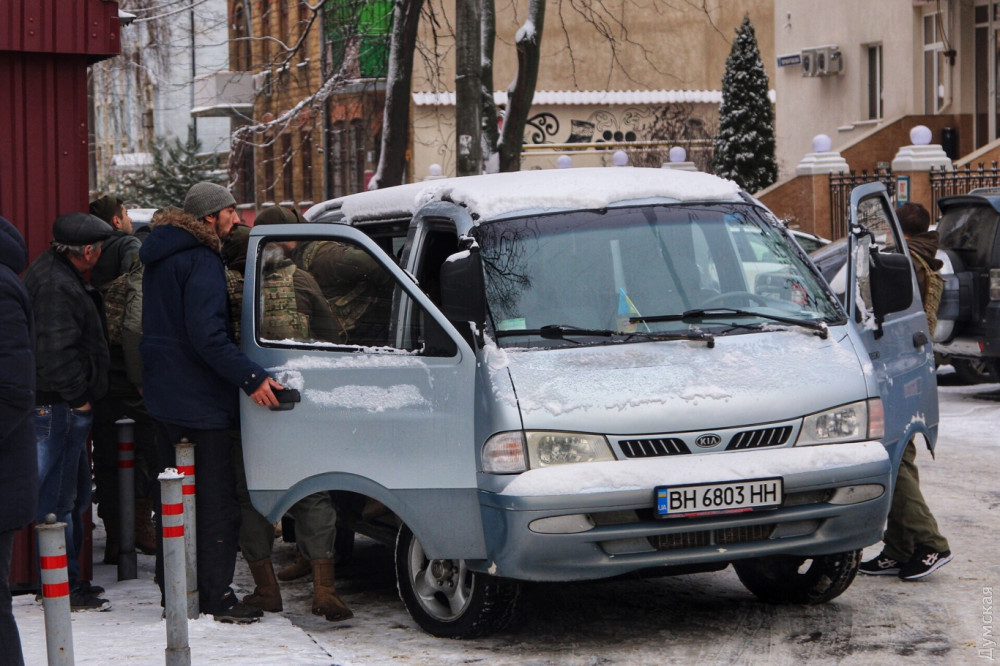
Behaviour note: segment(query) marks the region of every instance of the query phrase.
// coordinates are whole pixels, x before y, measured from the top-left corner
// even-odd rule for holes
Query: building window
[[[867,119],[872,120],[883,118],[883,80],[882,45],[869,45],[867,49]]]
[[[934,12],[924,15],[923,20],[924,97],[924,113],[929,114],[937,114],[950,103],[950,69],[948,58],[945,54],[947,48],[944,28],[945,17],[943,12]]]
[[[361,192],[365,190],[365,135],[363,123],[360,119],[351,120],[349,136],[350,152],[350,181],[349,185],[352,192]]]
[[[234,71],[250,71],[252,66],[251,41],[249,37],[246,8],[243,2],[239,2],[234,6],[232,18],[232,32],[233,38],[232,63]]]
[[[267,136],[265,139],[265,145],[263,158],[264,176],[264,181],[262,191],[262,197],[265,202],[273,202],[274,198],[275,177],[274,166],[275,155],[273,137]]]
[[[293,157],[291,135],[284,132],[281,136],[281,149],[282,189],[282,194],[285,201],[294,201],[294,174],[292,158]]]
[[[252,203],[255,199],[254,176],[254,151],[251,143],[241,141],[236,144],[236,180],[234,188],[234,195],[239,203]]]
[[[270,0],[260,0],[259,4],[261,20],[261,37],[265,38],[260,40],[262,55],[262,63],[266,69],[271,63],[271,40],[266,38],[272,34],[271,25],[271,5]]]
[[[312,160],[313,147],[312,140],[312,127],[302,130],[300,137],[300,160],[303,184],[302,189],[303,200],[310,201],[314,201],[313,196],[313,183]]]
[[[327,191],[329,197],[334,198],[347,194],[346,180],[347,158],[347,147],[345,127],[343,122],[336,122],[331,127],[329,137],[328,173]]]

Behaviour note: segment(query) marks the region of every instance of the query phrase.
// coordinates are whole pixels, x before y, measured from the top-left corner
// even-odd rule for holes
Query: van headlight
[[[590,434],[565,432],[527,431],[526,438],[530,469],[564,464],[615,460],[605,436]]]
[[[615,459],[605,436],[583,433],[540,431],[498,433],[489,438],[482,448],[483,471],[490,473],[514,473],[556,465],[586,462],[607,461]]]
[[[804,417],[800,433],[796,442],[797,446],[806,445],[853,442],[882,438],[884,434],[884,418],[881,399],[875,398],[844,405]]]

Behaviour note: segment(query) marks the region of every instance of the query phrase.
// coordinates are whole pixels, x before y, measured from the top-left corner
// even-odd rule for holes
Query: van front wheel
[[[399,593],[410,615],[422,629],[435,636],[445,638],[472,638],[487,635],[505,628],[513,618],[520,590],[519,583],[499,579],[470,571],[464,560],[428,559],[418,540],[407,526],[403,525],[398,533],[395,550],[395,566]]]
[[[861,560],[861,550],[811,557],[778,555],[734,562],[734,567],[740,580],[748,590],[763,601],[782,604],[819,604],[834,599],[846,590],[854,580]]]

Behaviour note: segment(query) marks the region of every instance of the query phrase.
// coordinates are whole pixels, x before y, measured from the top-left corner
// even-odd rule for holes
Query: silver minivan
[[[932,348],[903,237],[881,184],[855,189],[851,207],[849,284],[842,303],[776,217],[733,183],[710,175],[660,169],[608,168],[520,172],[428,181],[343,197],[312,207],[305,224],[259,227],[251,232],[244,297],[242,348],[291,390],[280,410],[243,409],[242,427],[247,477],[253,503],[274,522],[311,492],[332,491],[339,505],[339,525],[393,545],[400,595],[417,625],[439,637],[473,637],[503,628],[514,615],[522,582],[600,579],[638,571],[664,575],[719,570],[731,564],[749,591],[768,602],[821,603],[842,594],[855,577],[862,548],[880,540],[903,447],[915,435],[936,442],[938,411]],[[341,327],[336,338],[307,325],[292,333],[264,335],[270,307],[282,300],[268,284],[280,252],[316,280]]]

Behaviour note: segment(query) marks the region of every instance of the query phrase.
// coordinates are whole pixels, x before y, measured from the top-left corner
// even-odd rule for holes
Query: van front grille
[[[774,524],[755,525],[704,531],[656,535],[649,537],[650,544],[658,550],[669,550],[713,545],[736,544],[768,539],[774,530]]]
[[[788,440],[792,430],[791,426],[765,428],[757,430],[742,431],[733,436],[726,450],[737,450],[776,446],[784,445]]]
[[[625,457],[632,458],[657,457],[692,453],[682,440],[675,438],[651,438],[647,439],[624,440],[619,442]]]

